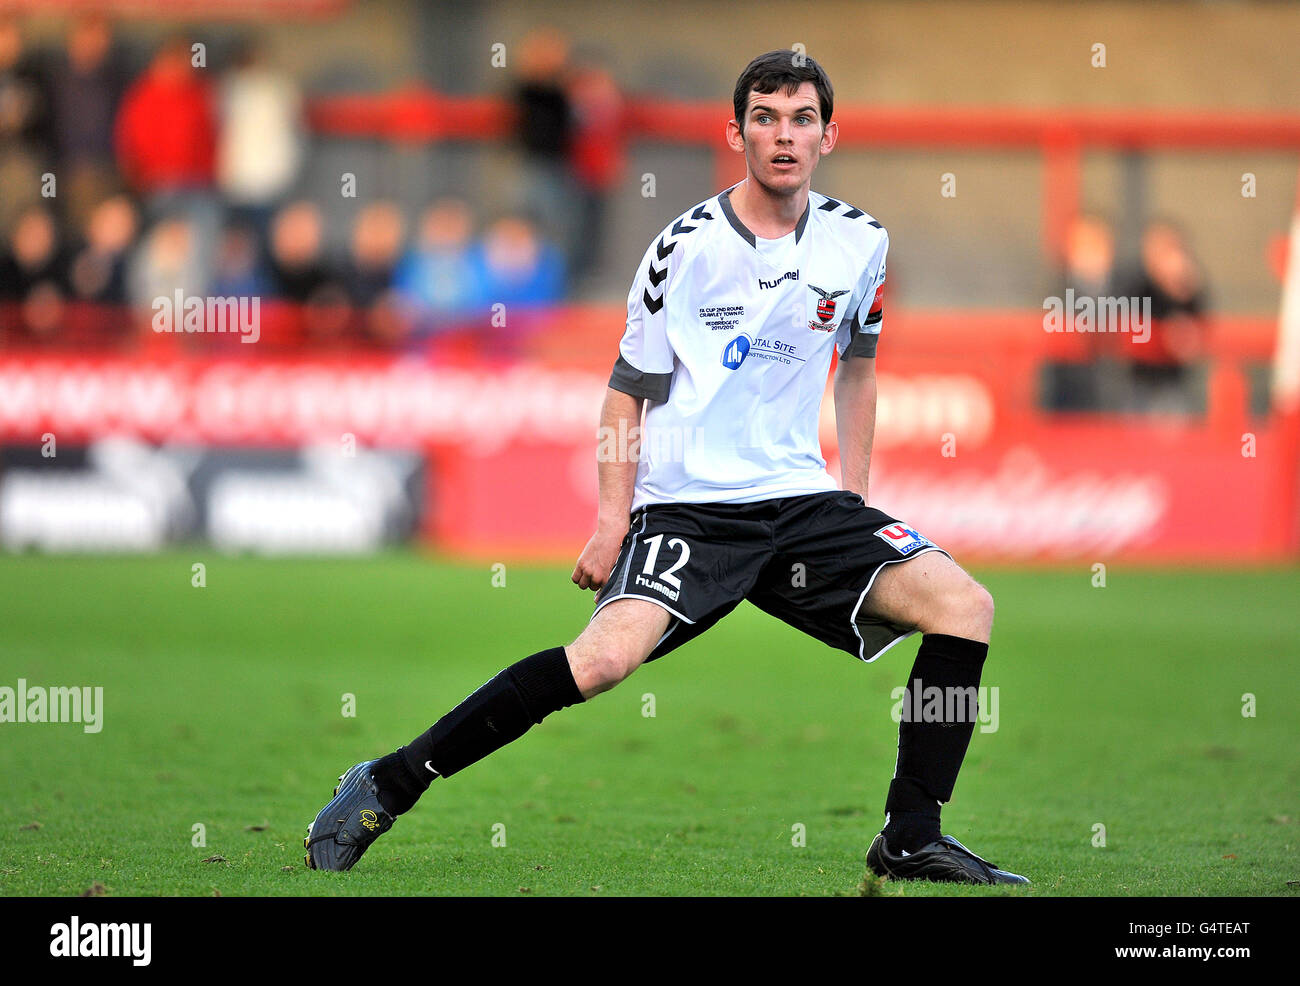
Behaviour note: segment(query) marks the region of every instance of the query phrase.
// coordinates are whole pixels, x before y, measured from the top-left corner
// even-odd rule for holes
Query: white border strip
[[[952,560],[948,552],[936,545],[931,545],[911,555],[883,562],[877,567],[867,585],[860,595],[851,615],[850,621],[855,635],[859,641],[859,658],[865,663],[872,663],[892,647],[918,632],[914,629],[897,637],[870,658],[865,657],[865,643],[858,629],[857,616],[866,597],[879,574],[887,566],[913,560],[932,551],[939,551]]]
[[[635,553],[636,539],[644,534],[648,523],[648,513],[645,507],[641,507],[641,528],[634,537],[629,547],[625,561],[623,574],[619,592],[600,601],[589,619],[589,624],[602,609],[611,602],[624,598],[642,600],[659,606],[671,614],[678,622],[671,624],[655,644],[655,648],[662,644],[682,622],[693,625],[695,621],[689,619],[660,600],[626,591],[632,559]]]
[[[630,572],[630,567],[632,558],[635,553],[635,538],[644,534],[646,529],[648,518],[648,513],[642,507],[642,520],[641,529],[634,538],[630,545],[624,567],[624,572],[620,589],[620,594],[626,593],[627,583]],[[598,606],[597,611],[601,608]]]
[[[696,622],[689,619],[660,600],[632,593],[621,593],[604,600],[596,607],[589,622],[609,603],[621,599],[634,599],[660,606],[674,617],[679,622],[671,624],[655,645],[656,649],[670,635],[681,621],[692,625]]]

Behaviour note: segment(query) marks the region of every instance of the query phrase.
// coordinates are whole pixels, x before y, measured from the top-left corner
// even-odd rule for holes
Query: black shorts
[[[915,630],[863,615],[863,602],[881,568],[942,549],[910,527],[867,505],[859,495],[844,490],[743,503],[649,505],[636,511],[609,580],[596,595],[596,612],[615,599],[640,598],[659,604],[675,618],[646,660],[654,660],[706,631],[745,599],[764,611],[823,642],[870,662]]]

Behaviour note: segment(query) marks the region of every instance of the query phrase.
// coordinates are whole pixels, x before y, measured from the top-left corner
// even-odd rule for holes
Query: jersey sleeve
[[[660,403],[667,401],[675,362],[672,348],[667,336],[668,296],[683,248],[676,242],[669,240],[665,231],[646,251],[628,295],[626,328],[619,344],[619,354],[609,381],[612,389]]]
[[[837,334],[837,348],[842,358],[857,357],[875,357],[883,316],[883,303],[886,274],[886,256],[888,248],[888,234],[881,228],[878,242],[863,270],[858,282],[852,293],[849,309],[850,315],[845,318]]]

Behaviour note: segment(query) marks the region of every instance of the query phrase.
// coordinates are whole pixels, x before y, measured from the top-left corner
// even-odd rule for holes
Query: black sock
[[[395,816],[410,809],[429,784],[412,772],[403,754],[404,747],[377,760],[371,767],[371,773],[379,789],[378,799],[385,810]]]
[[[926,808],[918,810],[895,808],[885,816],[885,840],[890,852],[915,852],[919,849],[928,846],[943,834],[939,826],[939,802],[928,796]],[[892,782],[888,794],[895,797]]]
[[[884,835],[891,851],[913,852],[939,836],[939,805],[950,800],[977,718],[976,693],[989,646],[985,643],[944,634],[925,634],[908,681],[900,723],[897,766],[886,803],[887,822]]]
[[[500,672],[412,742],[376,763],[371,772],[381,789],[381,803],[394,816],[410,809],[436,776],[448,777],[518,738],[552,712],[583,701],[562,646],[531,655]]]

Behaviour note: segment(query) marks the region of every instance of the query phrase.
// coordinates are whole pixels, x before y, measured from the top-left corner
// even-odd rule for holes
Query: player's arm
[[[869,504],[868,483],[875,424],[877,389],[874,357],[856,356],[841,359],[834,377],[834,400],[843,489],[860,494]]]
[[[840,358],[834,381],[834,399],[843,489],[860,494],[869,503],[868,482],[875,427],[877,399],[876,354],[883,317],[883,304],[888,236],[877,224],[880,232],[850,305],[851,316],[841,330],[842,334],[838,339]]]
[[[581,588],[599,589],[607,579],[617,559],[622,541],[628,530],[637,466],[636,450],[644,399],[612,388],[607,389],[601,415],[597,449],[598,471],[598,515],[596,529],[577,562],[571,579]]]
[[[602,408],[598,446],[598,526],[579,558],[571,578],[579,587],[599,589],[608,578],[630,525],[630,513],[635,491],[642,412],[647,401],[662,403],[668,400],[674,367],[674,355],[667,337],[667,296],[681,251],[662,237],[647,249],[628,295],[626,326]]]

